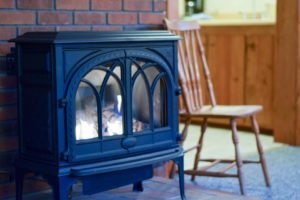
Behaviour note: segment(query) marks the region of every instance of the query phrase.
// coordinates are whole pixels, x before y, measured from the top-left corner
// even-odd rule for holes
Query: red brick
[[[91,27],[89,26],[58,26],[57,29],[57,31],[87,31],[91,30]]]
[[[40,12],[38,18],[39,18],[38,20],[39,24],[71,24],[72,22],[72,18],[71,13],[65,12]]]
[[[7,183],[10,179],[10,174],[8,173],[0,173],[0,181],[2,182],[3,181],[7,181]]]
[[[52,0],[18,0],[17,7],[23,9],[51,9],[53,6]]]
[[[6,136],[18,135],[17,134],[17,122],[15,121],[11,121],[9,122],[1,122],[0,125],[0,139],[2,136],[2,138]],[[0,153],[0,166],[3,165],[3,160],[1,160],[1,151]],[[15,90],[14,92],[10,92],[16,94]]]
[[[14,8],[14,0],[0,0],[0,8]]]
[[[56,8],[58,9],[75,10],[88,10],[89,8],[89,0],[57,0],[56,3]]]
[[[152,0],[124,0],[124,9],[127,10],[134,10],[147,11],[152,10]]]
[[[16,92],[0,92],[0,105],[4,105],[9,104],[16,103],[17,97],[17,96]]]
[[[121,13],[109,13],[108,16],[108,23],[111,24],[137,24],[137,13],[127,13],[121,12],[123,13],[119,12]]]
[[[0,151],[9,151],[16,150],[18,146],[18,141],[17,137],[7,137],[9,138],[1,139],[0,142]],[[1,117],[3,108],[0,108],[0,119]],[[7,110],[4,112],[8,112],[11,110]],[[8,115],[12,115],[10,114],[8,113]],[[16,110],[16,108],[13,109]],[[16,117],[16,116],[17,115],[13,116]]]
[[[46,189],[49,189],[49,185],[45,182],[33,180],[25,180],[24,183],[24,188],[23,193],[26,193],[39,192]],[[0,198],[6,199],[6,198],[15,196],[15,184],[13,181],[12,183],[2,184],[0,184]]]
[[[102,24],[106,22],[105,15],[102,13],[98,13],[82,12],[79,12],[75,13],[75,23],[78,24]]]
[[[139,16],[139,22],[142,24],[162,24],[163,22],[163,20],[165,16],[163,13],[140,13]]]
[[[10,106],[8,107],[4,107],[0,108],[0,120],[9,120],[16,119],[17,117],[17,107],[15,106]]]
[[[1,28],[0,26],[0,34],[1,32],[0,36],[0,40],[8,40],[13,38],[16,37],[16,28],[9,28],[11,27],[7,28],[9,27]]]
[[[33,12],[17,12],[1,11],[0,14],[0,24],[35,24],[35,13]]]
[[[45,26],[36,26],[34,27],[20,27],[18,28],[19,32],[18,30],[19,35],[23,34],[27,32],[44,32],[51,31],[55,31],[55,27]]]
[[[14,43],[0,43],[0,56],[4,56],[8,54],[9,52],[10,54],[10,48],[13,47],[14,47]],[[1,89],[1,84],[0,87]]]
[[[11,75],[7,76],[0,76],[0,88],[12,88],[16,87],[16,77]]]
[[[166,1],[164,0],[155,0],[154,3],[154,11],[166,11]]]
[[[104,25],[106,26],[93,26],[92,29],[94,31],[122,31],[123,29],[123,27],[121,26],[110,26]]]
[[[92,9],[95,10],[121,10],[122,8],[122,1],[120,0],[92,0],[91,5],[92,5]]]

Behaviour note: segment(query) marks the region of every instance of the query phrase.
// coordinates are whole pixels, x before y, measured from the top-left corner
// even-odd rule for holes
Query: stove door
[[[136,139],[136,143],[134,147],[130,148],[130,152],[157,151],[177,145],[176,140],[176,136],[178,128],[178,124],[177,99],[174,92],[175,90],[176,82],[173,77],[177,74],[175,67],[171,66],[164,60],[162,56],[147,50],[126,50],[126,65],[131,69],[130,76],[131,77],[130,84],[131,117],[130,131],[127,137],[132,137]]]
[[[155,151],[163,148],[167,148],[176,144],[175,140],[177,127],[176,120],[178,114],[176,111],[177,107],[174,95],[175,84],[169,67],[161,57],[149,51],[143,50],[121,50],[108,53],[100,54],[85,62],[85,64],[81,65],[75,73],[68,87],[67,126],[69,152],[68,161],[78,161],[99,158],[106,158],[111,159],[115,157],[121,157],[128,154],[149,151]]]

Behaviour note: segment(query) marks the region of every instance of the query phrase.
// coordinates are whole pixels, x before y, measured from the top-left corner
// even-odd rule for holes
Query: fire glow
[[[102,125],[103,129],[102,131],[104,136],[122,135],[123,133],[123,126],[122,117],[121,113],[122,101],[122,97],[121,95],[117,95],[117,113],[110,111],[109,110],[105,111],[106,115],[110,115],[109,120],[105,120],[104,125],[102,121]],[[85,114],[83,114],[78,117],[76,125],[76,139],[79,140],[83,140],[88,139],[97,138],[99,134],[98,133],[97,118],[92,116],[93,120],[88,119],[91,118],[88,113],[84,111]],[[89,114],[91,115],[96,116],[97,109],[95,107],[92,114]]]

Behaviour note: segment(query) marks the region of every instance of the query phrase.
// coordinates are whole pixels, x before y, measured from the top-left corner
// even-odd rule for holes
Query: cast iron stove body
[[[183,176],[183,155],[182,150],[178,143],[178,98],[179,92],[177,80],[177,43],[178,37],[164,31],[134,31],[132,32],[67,32],[27,33],[13,40],[16,44],[18,68],[19,122],[20,139],[19,144],[19,154],[16,160],[16,171],[17,199],[21,199],[23,176],[28,171],[34,172],[43,176],[52,187],[55,199],[67,199],[70,187],[78,180],[83,181],[83,194],[90,194],[133,183],[140,187],[141,181],[151,178],[154,164],[173,159],[179,166],[181,195],[184,199]]]

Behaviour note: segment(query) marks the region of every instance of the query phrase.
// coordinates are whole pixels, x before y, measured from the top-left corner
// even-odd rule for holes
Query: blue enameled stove
[[[178,128],[178,96],[180,92],[177,81],[178,76],[177,65],[177,40],[180,38],[166,31],[133,31],[131,32],[65,32],[27,33],[13,40],[16,44],[17,64],[18,68],[19,122],[19,152],[16,162],[16,175],[17,199],[22,199],[22,185],[25,172],[32,172],[42,175],[52,187],[55,199],[68,199],[69,190],[74,183],[78,181],[82,182],[84,194],[91,194],[129,184],[134,184],[134,189],[142,190],[142,181],[151,178],[153,174],[153,165],[173,159],[178,165],[181,196],[184,200],[183,160],[183,150],[178,144],[179,137]]]

